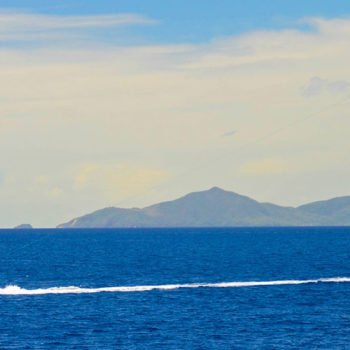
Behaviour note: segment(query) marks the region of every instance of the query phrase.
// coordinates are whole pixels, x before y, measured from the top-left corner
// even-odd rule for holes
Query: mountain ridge
[[[218,187],[213,187],[208,190],[189,193],[177,199],[158,203],[142,208],[127,208],[107,207],[73,219],[56,227],[59,228],[107,228],[118,227],[122,228],[133,227],[212,227],[235,226],[317,226],[340,225],[350,225],[350,196],[338,197],[327,200],[309,203],[296,207],[281,206],[271,203],[259,202],[249,197],[233,192],[224,190]]]

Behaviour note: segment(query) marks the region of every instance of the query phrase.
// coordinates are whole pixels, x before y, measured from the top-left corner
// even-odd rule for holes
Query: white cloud
[[[50,15],[26,13],[22,13],[14,10],[8,11],[0,10],[0,40],[39,40],[45,38],[52,38],[52,36],[58,36],[57,31],[66,30],[71,30],[95,28],[117,27],[131,25],[147,25],[157,23],[156,21],[141,15],[131,13],[100,15],[82,15],[76,16],[60,15]]]

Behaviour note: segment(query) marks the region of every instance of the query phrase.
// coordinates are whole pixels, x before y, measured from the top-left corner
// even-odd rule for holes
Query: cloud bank
[[[112,43],[101,45],[92,38],[87,45],[72,45],[75,39],[71,36],[69,45],[52,43],[29,48],[24,45],[0,47],[0,152],[3,161],[0,170],[1,176],[0,223],[11,226],[28,221],[36,225],[53,225],[92,210],[124,201],[129,206],[143,206],[159,200],[174,198],[187,192],[216,185],[263,200],[286,204],[293,204],[350,193],[348,179],[350,172],[347,160],[349,151],[348,133],[350,122],[348,117],[350,69],[350,20],[328,20],[317,18],[307,20],[312,30],[257,31],[233,37],[217,38],[204,44],[117,46]],[[0,36],[16,43],[14,36],[28,33],[79,29],[89,38],[89,28],[130,24],[149,24],[153,21],[138,15],[127,15],[66,17],[3,13],[0,17]],[[223,130],[240,130],[232,137],[221,137]]]

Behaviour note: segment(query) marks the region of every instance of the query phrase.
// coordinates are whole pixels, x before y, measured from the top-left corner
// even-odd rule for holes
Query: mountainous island
[[[350,225],[350,196],[336,198],[324,201],[319,201],[296,207],[286,207],[268,203],[262,203],[245,196],[218,188],[213,186],[210,190],[190,193],[176,200],[163,202],[143,208],[126,209],[113,207],[105,208],[74,219],[66,223],[56,226],[60,228],[101,228],[154,227],[219,227],[242,226],[345,226]]]

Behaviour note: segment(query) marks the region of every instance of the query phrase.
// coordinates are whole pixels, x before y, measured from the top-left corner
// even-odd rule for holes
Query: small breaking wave
[[[307,280],[287,280],[265,281],[237,282],[205,283],[176,284],[156,285],[124,286],[93,288],[83,288],[74,286],[62,287],[54,287],[43,289],[25,289],[15,285],[9,285],[4,288],[0,288],[0,295],[33,295],[56,294],[83,294],[107,292],[142,292],[156,290],[169,290],[195,288],[231,288],[254,287],[263,286],[286,285],[312,284],[321,283],[350,283],[350,278],[346,277],[337,277],[335,278],[327,278]]]

